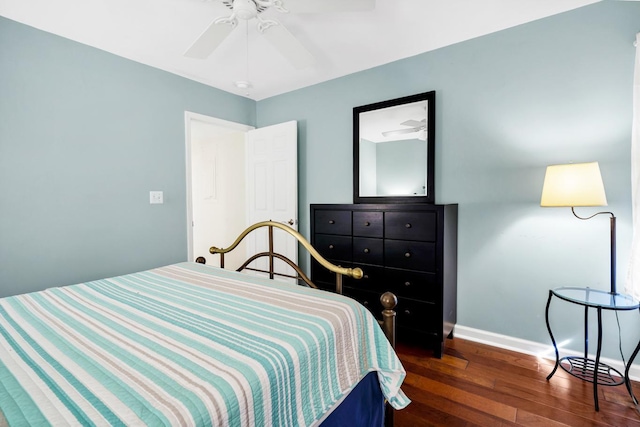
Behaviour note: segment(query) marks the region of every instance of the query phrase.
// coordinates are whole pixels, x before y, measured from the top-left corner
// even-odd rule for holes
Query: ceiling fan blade
[[[408,120],[399,124],[405,126],[418,127],[422,126],[426,124],[426,119],[424,119],[420,121],[414,120]]]
[[[318,13],[339,12],[362,11],[369,11],[375,9],[376,0],[287,0],[284,2],[284,7],[292,13]]]
[[[300,69],[309,67],[315,64],[315,59],[311,53],[300,43],[296,37],[292,34],[282,25],[274,21],[268,21],[271,25],[260,31],[263,35],[295,68]]]
[[[399,129],[401,130],[386,131],[382,132],[382,135],[386,137],[405,134],[412,133],[414,133],[422,129],[422,127],[414,127],[416,128]]]
[[[222,42],[231,32],[236,27],[230,23],[219,23],[218,20],[214,20],[185,52],[184,56],[193,58],[202,59],[207,58]]]

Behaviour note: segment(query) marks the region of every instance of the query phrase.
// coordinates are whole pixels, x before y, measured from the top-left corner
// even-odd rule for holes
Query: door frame
[[[203,122],[209,124],[237,131],[244,132],[255,129],[255,127],[193,112],[185,111],[184,117],[185,121],[185,155],[186,177],[186,216],[188,256],[187,261],[194,262],[193,243],[193,211],[192,188],[192,167],[191,160],[192,146],[191,127],[193,121]]]

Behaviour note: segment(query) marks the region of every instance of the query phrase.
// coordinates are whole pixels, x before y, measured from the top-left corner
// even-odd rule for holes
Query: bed
[[[64,425],[249,426],[380,425],[383,402],[399,410],[410,402],[399,388],[406,374],[389,340],[373,315],[356,302],[341,295],[197,263],[185,262],[127,275],[0,299],[0,426]],[[393,297],[386,294],[388,322],[384,329],[393,332]],[[343,274],[355,277],[362,273],[329,264],[339,283]],[[281,228],[277,223],[266,222],[256,227]],[[273,260],[281,258],[271,251],[261,254]],[[228,249],[211,248],[224,256]],[[358,420],[345,421],[344,414]],[[363,401],[365,394],[374,400]]]

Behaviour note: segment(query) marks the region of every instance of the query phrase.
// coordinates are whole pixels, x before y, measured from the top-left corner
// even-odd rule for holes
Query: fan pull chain
[[[250,82],[249,73],[249,23],[250,22],[246,21],[246,27],[245,25],[246,33],[246,71],[245,76],[246,74],[246,80],[248,84],[246,96],[249,96],[249,90],[251,86]]]

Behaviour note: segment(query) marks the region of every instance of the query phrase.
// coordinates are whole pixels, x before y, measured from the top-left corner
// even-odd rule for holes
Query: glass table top
[[[570,287],[561,287],[550,291],[556,296],[567,301],[582,305],[593,307],[599,307],[604,309],[623,310],[631,310],[640,308],[640,302],[636,300],[629,295],[617,293],[613,294],[608,291],[588,288]]]

